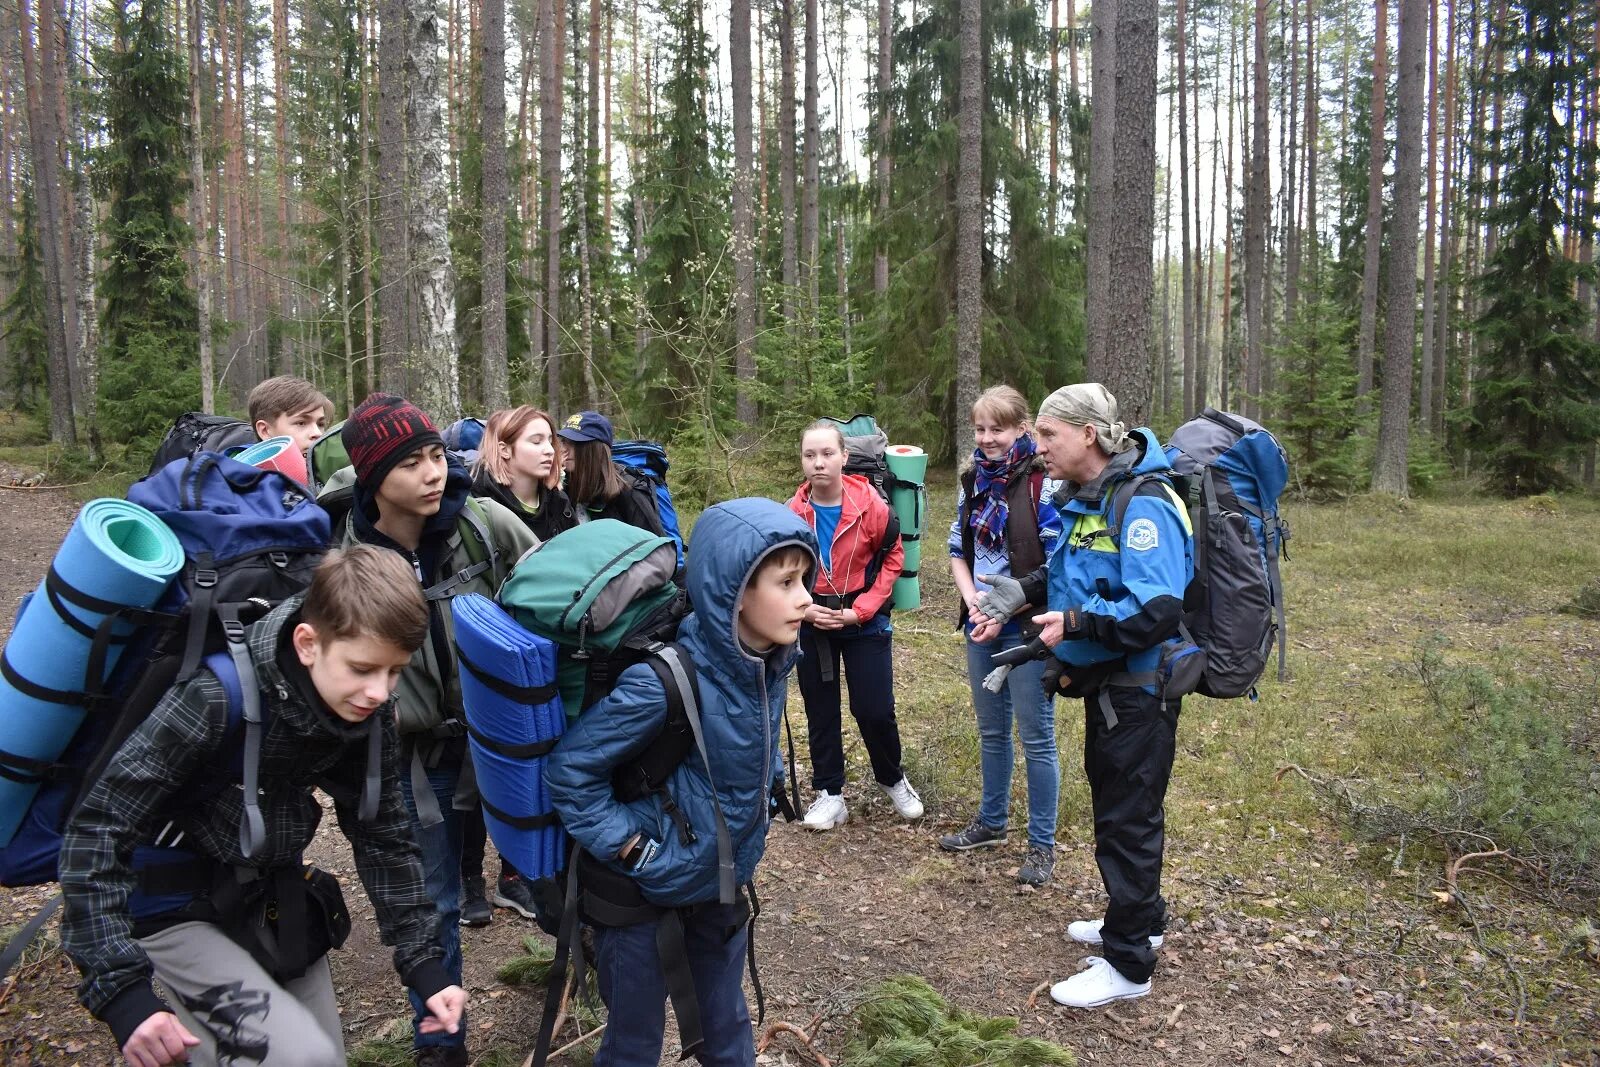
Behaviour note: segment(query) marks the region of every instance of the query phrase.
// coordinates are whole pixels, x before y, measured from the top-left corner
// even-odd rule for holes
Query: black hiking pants
[[[1084,771],[1091,790],[1097,863],[1109,898],[1102,931],[1104,957],[1129,981],[1148,982],[1157,958],[1147,939],[1165,930],[1166,904],[1160,892],[1164,842],[1164,800],[1174,760],[1179,701],[1169,699],[1163,711],[1161,699],[1136,687],[1112,687],[1111,700],[1118,722],[1109,729],[1097,693],[1085,699]]]
[[[795,671],[805,707],[815,790],[841,794],[846,782],[842,730],[841,672],[848,688],[850,709],[865,745],[876,782],[891,787],[903,777],[901,740],[895,713],[892,661],[892,628],[886,613],[862,623],[836,630],[819,630],[809,624],[802,625],[800,637],[801,656]]]

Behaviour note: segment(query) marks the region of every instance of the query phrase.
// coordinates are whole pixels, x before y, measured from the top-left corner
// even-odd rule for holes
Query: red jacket
[[[830,551],[823,545],[824,564],[816,584],[816,593],[828,595],[842,595],[859,592],[853,607],[861,622],[869,620],[882,609],[903,569],[905,552],[898,540],[891,548],[872,588],[864,590],[867,567],[885,536],[891,511],[867,478],[859,475],[844,475],[841,514]],[[816,531],[816,516],[810,501],[810,483],[804,481],[787,505]]]

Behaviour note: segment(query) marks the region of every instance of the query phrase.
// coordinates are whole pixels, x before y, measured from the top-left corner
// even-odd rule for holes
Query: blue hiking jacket
[[[798,645],[780,646],[764,656],[747,651],[737,638],[737,615],[744,591],[760,560],[782,546],[799,545],[817,559],[817,542],[809,526],[787,508],[770,500],[747,498],[716,505],[702,514],[694,530],[687,562],[687,588],[696,611],[681,624],[678,640],[698,672],[699,708],[711,767],[694,750],[669,778],[668,791],[687,818],[697,839],[686,846],[656,794],[625,804],[616,798],[610,781],[615,768],[636,758],[659,732],[668,717],[663,687],[649,664],[637,664],[623,671],[613,692],[586,712],[570,727],[548,759],[544,778],[565,828],[593,856],[635,879],[644,896],[655,905],[679,906],[717,900],[719,886],[714,794],[730,829],[736,878],[741,885],[750,881],[763,854],[769,823],[769,790],[784,777],[778,743],[789,673],[798,655]],[[636,833],[658,842],[661,850],[638,872],[630,872],[615,856]]]
[[[1099,478],[1083,486],[1068,482],[1053,498],[1065,527],[1049,563],[1048,600],[1050,610],[1081,609],[1086,633],[1079,639],[1062,641],[1053,651],[1066,664],[1083,667],[1127,656],[1127,670],[1135,673],[1156,668],[1161,643],[1175,634],[1181,621],[1184,592],[1193,574],[1193,538],[1187,510],[1165,478],[1144,483],[1129,504],[1118,542],[1096,533],[1106,530],[1113,516],[1108,512],[1117,486],[1143,473],[1170,474],[1172,469],[1152,431],[1141,427],[1130,432],[1140,441],[1137,448],[1114,456]]]

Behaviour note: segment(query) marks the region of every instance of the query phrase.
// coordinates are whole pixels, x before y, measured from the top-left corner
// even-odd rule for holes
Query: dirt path
[[[821,1047],[838,1061],[849,1006],[873,981],[902,972],[921,974],[949,999],[970,1012],[1019,1016],[1023,1033],[1063,1043],[1088,1064],[1216,1064],[1595,1063],[1595,1058],[1559,1060],[1542,1052],[1537,1030],[1518,1034],[1483,1014],[1435,995],[1427,976],[1398,951],[1418,920],[1375,889],[1361,908],[1315,909],[1285,899],[1288,890],[1362,883],[1354,852],[1331,831],[1304,828],[1274,863],[1245,881],[1216,878],[1208,856],[1216,841],[1178,826],[1169,837],[1167,892],[1176,915],[1151,997],[1103,1011],[1077,1014],[1053,1007],[1037,986],[1067,976],[1085,953],[1062,937],[1068,919],[1097,915],[1103,903],[1082,813],[1063,811],[1056,883],[1039,891],[1018,888],[1012,877],[1025,847],[1019,837],[990,855],[950,857],[938,852],[933,841],[966,813],[945,806],[914,827],[898,823],[884,798],[853,791],[851,823],[830,835],[809,835],[793,827],[776,827],[757,883],[765,910],[756,934],[769,1018],[804,1024],[822,1015]],[[0,986],[0,1064],[111,1064],[118,1058],[106,1031],[75,1005],[76,973],[58,949],[48,949],[25,965],[15,986]],[[531,1044],[539,1013],[538,992],[500,986],[493,972],[536,929],[501,910],[492,927],[464,932],[474,1049],[516,1064]],[[350,1046],[389,1029],[406,1014],[403,998],[363,895],[348,887],[357,928],[333,965]],[[0,492],[0,632],[8,632],[16,603],[39,579],[76,508],[63,494]],[[327,820],[311,857],[355,886],[350,850]],[[0,926],[20,924],[48,895],[48,889],[0,890]],[[1568,1021],[1568,1032],[1600,1031],[1590,996],[1575,1001],[1591,1018]],[[782,1042],[763,1062],[802,1063]],[[906,686],[917,676],[904,657],[896,674]],[[1064,772],[1075,773],[1072,749],[1065,745]]]

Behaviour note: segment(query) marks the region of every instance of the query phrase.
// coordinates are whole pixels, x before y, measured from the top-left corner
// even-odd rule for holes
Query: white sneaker
[[[891,800],[898,815],[907,821],[921,818],[924,813],[924,805],[907,778],[903,777],[892,786],[880,786]]]
[[[842,795],[820,790],[815,799],[809,807],[803,819],[803,824],[806,828],[816,831],[827,831],[844,824],[848,819],[848,810]]]
[[[1087,957],[1088,968],[1071,977],[1052,986],[1050,992],[1053,1001],[1064,1006],[1083,1008],[1099,1007],[1116,1001],[1140,998],[1148,994],[1151,988],[1151,982],[1136,983],[1125,978],[1106,960],[1100,957]]]
[[[1067,930],[1068,937],[1079,943],[1098,946],[1103,944],[1102,930],[1104,919],[1080,920],[1069,923]],[[1160,949],[1164,942],[1164,935],[1156,934],[1148,937],[1151,949]]]

